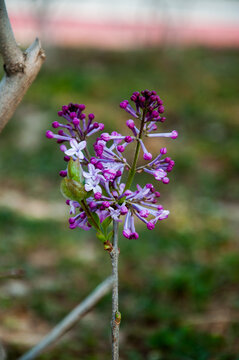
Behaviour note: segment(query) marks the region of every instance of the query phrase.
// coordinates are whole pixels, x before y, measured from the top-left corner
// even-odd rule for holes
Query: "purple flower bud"
[[[151,160],[152,158],[152,154],[148,152],[146,152],[146,154],[145,152],[143,156],[144,160]]]
[[[105,207],[103,208],[108,208],[110,205],[111,204],[107,201],[105,201],[101,204]]]
[[[142,103],[146,102],[145,101],[145,97],[141,96],[139,96],[139,101]]]
[[[127,106],[129,102],[126,100],[124,100],[124,101],[120,103],[120,107],[123,109],[125,109]]]
[[[126,121],[126,126],[127,124],[128,128],[132,129],[130,130],[134,129],[135,125],[134,121],[130,119]]]
[[[146,183],[146,188],[151,189],[153,188],[153,185],[149,183],[147,185]]]
[[[107,142],[108,141],[111,139],[110,135],[107,133],[102,133],[101,135],[101,139]]]
[[[132,137],[130,136],[125,136],[124,141],[127,143],[129,143],[133,141]]]
[[[165,147],[163,148],[161,148],[160,151],[161,154],[166,154],[167,152],[167,148]]]
[[[68,111],[68,106],[67,105],[63,105],[62,108],[62,110],[64,113]]]
[[[69,220],[69,224],[74,224],[75,222],[75,218],[71,217],[72,218],[69,218],[68,222]]]
[[[80,120],[76,117],[75,117],[72,122],[75,126],[78,126],[80,122]]]
[[[161,121],[162,123],[165,122],[166,118],[167,117],[161,117],[160,119],[160,123]]]
[[[131,231],[128,229],[124,230],[123,231],[124,238],[125,237],[128,239],[130,239]]]
[[[169,182],[170,181],[168,177],[164,177],[162,181],[164,184],[168,184]]]
[[[68,205],[70,205],[70,200],[68,198],[66,201],[67,206]]]
[[[86,108],[84,104],[79,104],[78,106],[79,110],[81,110],[82,111],[86,109],[84,108]]]
[[[158,112],[161,113],[163,113],[165,110],[163,105],[160,105],[158,108]]]
[[[61,146],[60,144],[60,149],[63,153],[64,152],[68,149],[67,148],[63,143]]]
[[[156,227],[155,226],[152,222],[148,222],[147,224],[147,228],[150,230],[152,230]]]
[[[54,138],[54,133],[51,131],[50,130],[46,131],[46,134],[45,134],[47,138],[52,139],[50,138]]]
[[[121,213],[121,215],[124,215],[128,213],[128,208],[124,205],[122,205],[120,209]]]
[[[97,200],[101,199],[102,195],[100,192],[97,192],[94,194],[94,198]]]
[[[99,123],[99,129],[102,131],[104,128],[104,124],[103,123]]]
[[[123,145],[118,145],[117,148],[118,151],[122,153],[123,153],[125,149]]]
[[[93,123],[93,127],[94,129],[98,129],[99,128],[99,124],[100,123],[97,122]]]
[[[115,175],[116,177],[120,177],[122,175],[122,171],[118,170]]]
[[[157,126],[158,125],[154,124],[152,126],[151,124],[151,128],[150,126],[151,131],[156,131],[157,130]]]
[[[102,163],[98,161],[95,166],[97,169],[102,170],[103,168],[103,167]]]
[[[149,211],[146,209],[144,209],[139,212],[139,213],[141,217],[146,218],[149,216]]]
[[[173,130],[171,136],[172,139],[176,139],[178,136],[178,132],[175,130]]]
[[[93,201],[92,200],[89,204],[89,207],[92,209],[96,207],[97,205],[97,203]]]
[[[54,128],[58,128],[59,126],[59,122],[58,121],[54,121],[52,124],[53,129]]]
[[[74,112],[72,112],[69,114],[71,119],[74,119],[76,117],[76,113]]]
[[[59,173],[60,176],[62,177],[66,177],[67,175],[67,171],[65,170],[61,170]]]
[[[130,239],[138,239],[139,236],[137,232],[133,232],[132,234],[131,232]]]
[[[60,118],[63,114],[63,111],[58,111],[58,115]]]
[[[94,165],[97,165],[95,164],[99,161],[95,158],[93,156],[90,160],[90,163]]]
[[[64,161],[69,162],[71,158],[70,157],[66,155],[65,157],[64,155]]]
[[[91,112],[88,116],[89,120],[93,120],[95,117],[96,116],[92,113]]]
[[[152,115],[153,118],[157,118],[159,115],[158,111],[154,110],[151,115]]]
[[[154,194],[156,197],[160,197],[161,196],[159,192],[155,191]]]

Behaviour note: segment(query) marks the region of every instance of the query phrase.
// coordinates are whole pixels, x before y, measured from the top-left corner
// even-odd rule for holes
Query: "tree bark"
[[[4,0],[0,0],[0,53],[3,57],[5,74],[0,83],[0,133],[4,127],[12,116],[23,97],[37,75],[45,58],[45,54],[41,47],[40,41],[37,38],[30,47],[23,53],[15,41],[14,35],[9,20]]]

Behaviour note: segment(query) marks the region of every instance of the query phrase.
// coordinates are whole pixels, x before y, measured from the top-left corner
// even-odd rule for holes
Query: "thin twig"
[[[5,74],[0,83],[0,133],[15,111],[20,102],[37,75],[45,59],[45,54],[41,47],[40,41],[37,38],[30,47],[24,52],[21,51],[15,40],[14,36],[8,16],[4,0],[0,0],[0,53],[3,57]]]
[[[113,222],[113,247],[111,252],[110,253],[112,264],[113,285],[112,296],[112,318],[111,322],[112,338],[112,360],[118,360],[119,358],[119,327],[121,319],[121,315],[118,308],[118,259],[119,255],[118,242],[118,222],[114,221]]]
[[[18,359],[21,360],[30,360],[34,359],[53,343],[57,340],[63,335],[83,317],[103,296],[107,294],[112,287],[113,283],[113,277],[111,276],[104,281],[99,285],[96,288],[89,296],[84,299],[82,303],[81,303],[68,314],[57,326],[53,328],[51,332],[44,337],[37,345],[25,354]]]

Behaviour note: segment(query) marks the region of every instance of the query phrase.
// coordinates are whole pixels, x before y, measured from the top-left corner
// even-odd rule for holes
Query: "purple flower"
[[[104,179],[102,175],[100,174],[102,170],[96,169],[94,165],[90,163],[89,165],[88,163],[88,168],[89,172],[87,172],[83,171],[83,175],[85,179],[86,183],[85,184],[85,190],[88,192],[92,190],[93,190],[94,194],[98,193],[102,194],[102,190],[100,186],[99,185],[101,179]]]
[[[135,231],[134,218],[132,215],[131,211],[128,211],[125,218],[123,234],[127,239],[138,239],[139,236],[137,232]]]
[[[164,209],[158,202],[160,194],[151,183],[142,187],[137,184],[135,192],[132,188],[132,182],[135,176],[143,171],[166,185],[169,181],[168,174],[174,168],[174,161],[166,155],[167,149],[163,147],[155,159],[145,146],[144,138],[158,138],[162,137],[176,139],[178,135],[176,130],[166,133],[158,133],[158,125],[165,122],[163,102],[155,91],[144,90],[140,92],[134,92],[131,97],[134,106],[130,105],[127,99],[119,104],[135,120],[129,119],[125,122],[131,134],[122,135],[116,131],[110,133],[104,132],[98,137],[93,145],[95,156],[91,155],[87,147],[87,141],[90,136],[104,129],[104,124],[93,121],[95,117],[92,113],[87,116],[84,112],[85,104],[70,104],[63,106],[62,110],[58,112],[59,117],[66,120],[65,124],[55,120],[52,124],[53,129],[59,129],[56,134],[49,130],[46,133],[46,138],[55,138],[60,145],[60,150],[65,154],[64,159],[68,164],[67,169],[59,171],[62,177],[70,176],[69,166],[72,162],[71,158],[80,160],[84,187],[87,193],[83,199],[74,195],[77,191],[78,183],[68,182],[68,177],[62,181],[68,189],[71,199],[79,199],[79,202],[74,200],[67,200],[70,210],[69,227],[73,229],[78,227],[87,230],[94,226],[104,239],[105,229],[104,220],[108,218],[121,223],[124,216],[123,236],[129,239],[138,239],[139,236],[135,228],[135,218],[139,219],[149,230],[153,230],[158,222],[168,217],[169,211]],[[129,145],[134,142],[132,149],[134,158],[128,162],[123,154]],[[143,152],[144,165],[137,167],[139,153]],[[70,148],[66,148],[69,141]],[[125,183],[121,180],[125,178]]]
[[[70,142],[71,148],[65,151],[65,154],[72,157],[74,155],[81,160],[84,159],[84,155],[82,151],[86,146],[86,141],[77,142],[76,139],[71,139]]]

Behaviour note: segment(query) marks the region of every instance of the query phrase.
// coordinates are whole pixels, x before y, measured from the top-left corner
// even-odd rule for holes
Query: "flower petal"
[[[76,150],[72,148],[71,148],[65,151],[65,153],[66,155],[71,156],[75,154],[76,152]]]

